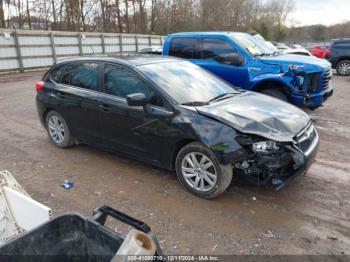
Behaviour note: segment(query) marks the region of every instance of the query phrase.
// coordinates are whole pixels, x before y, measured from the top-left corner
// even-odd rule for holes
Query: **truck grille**
[[[322,80],[322,89],[327,89],[329,87],[332,77],[332,70],[331,68],[326,72],[324,74]]]
[[[306,128],[295,137],[295,141],[297,144],[298,148],[304,152],[306,152],[310,147],[316,136],[316,132],[314,127],[312,123],[310,123]]]
[[[309,78],[308,86],[309,86],[308,88],[310,92],[316,92],[318,89],[320,81],[321,75],[320,73],[312,73],[314,74],[310,74],[308,80]]]

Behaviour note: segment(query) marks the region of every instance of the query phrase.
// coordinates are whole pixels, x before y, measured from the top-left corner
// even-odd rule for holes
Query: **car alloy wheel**
[[[201,153],[197,152],[190,152],[183,158],[181,168],[182,174],[185,179],[186,183],[191,187],[198,191],[205,192],[212,190],[215,186],[217,181],[217,173],[214,165],[212,161],[205,155]]]
[[[342,62],[338,65],[337,70],[340,75],[349,75],[350,73],[350,60],[349,62],[345,61],[343,62]]]
[[[76,144],[76,140],[70,133],[70,131],[66,122],[64,118],[57,112],[53,110],[46,114],[45,121],[45,126],[47,130],[48,135],[53,144],[60,148],[66,148]]]
[[[52,140],[58,144],[60,144],[64,141],[66,132],[65,129],[63,122],[55,115],[53,115],[49,118],[48,123],[48,130]]]

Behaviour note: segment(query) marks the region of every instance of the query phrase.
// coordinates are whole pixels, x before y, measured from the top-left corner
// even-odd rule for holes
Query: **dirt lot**
[[[166,254],[350,254],[350,83],[347,78],[334,76],[335,95],[327,102],[326,106],[311,113],[321,136],[321,147],[316,162],[306,176],[298,178],[280,192],[275,192],[265,188],[258,188],[240,180],[234,180],[227,193],[214,200],[204,200],[191,195],[179,184],[174,174],[139,162],[130,160],[82,145],[66,150],[56,149],[49,141],[37,118],[34,100],[35,96],[34,85],[41,77],[44,72],[0,75],[0,170],[8,169],[33,198],[53,208],[55,216],[69,212],[78,212],[88,216],[94,208],[104,205],[109,205],[144,221],[154,229]],[[63,189],[59,185],[64,179],[71,179],[76,185],[70,190]]]

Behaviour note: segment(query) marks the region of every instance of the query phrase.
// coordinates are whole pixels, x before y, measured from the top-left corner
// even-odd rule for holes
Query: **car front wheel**
[[[50,139],[53,144],[60,148],[66,148],[73,145],[75,142],[75,140],[71,135],[67,124],[63,117],[57,112],[55,111],[51,111],[47,114],[45,122],[47,131]]]
[[[177,156],[175,165],[177,176],[180,181],[189,191],[198,196],[205,198],[213,198],[218,196],[226,190],[232,181],[233,171],[232,165],[221,165],[212,151],[203,145],[197,142],[195,142],[187,145],[181,149]]]

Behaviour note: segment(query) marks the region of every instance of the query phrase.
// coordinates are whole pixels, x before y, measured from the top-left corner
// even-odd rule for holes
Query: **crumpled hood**
[[[323,71],[327,70],[331,68],[331,65],[327,60],[314,57],[305,56],[301,55],[283,54],[282,55],[267,57],[263,57],[259,59],[264,63],[269,64],[278,64],[282,66],[286,71],[290,65],[295,65],[300,66],[306,70],[309,71]]]
[[[266,95],[259,94],[252,92],[245,92],[243,93],[221,101],[211,103],[210,105],[196,107],[197,111],[201,114],[218,120],[236,129],[241,132],[258,135],[279,142],[291,142],[296,135],[309,123],[310,118],[306,113],[292,105]]]

